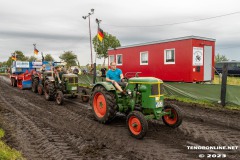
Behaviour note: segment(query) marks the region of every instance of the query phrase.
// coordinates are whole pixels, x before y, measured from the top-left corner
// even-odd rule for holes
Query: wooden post
[[[224,107],[226,104],[226,96],[227,82],[228,68],[228,64],[226,63],[223,64],[222,74],[222,78],[221,93],[221,105]]]

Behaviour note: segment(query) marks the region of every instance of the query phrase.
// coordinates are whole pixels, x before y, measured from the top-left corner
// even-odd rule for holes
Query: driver
[[[125,92],[126,91],[122,90],[121,86],[123,86],[124,89],[126,87],[126,83],[123,82],[123,79],[124,77],[121,69],[117,68],[116,69],[116,64],[115,62],[111,62],[110,65],[111,69],[108,70],[106,76],[106,80],[107,82],[111,82],[117,89],[118,90],[122,93],[125,94]]]
[[[61,83],[61,80],[63,73],[61,70],[60,66],[56,66],[55,69],[56,80],[60,83]]]
[[[47,65],[43,64],[40,70],[42,73],[46,70],[46,66]]]

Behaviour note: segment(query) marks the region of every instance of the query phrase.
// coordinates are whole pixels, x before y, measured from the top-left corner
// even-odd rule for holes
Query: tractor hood
[[[128,83],[154,83],[152,84],[157,83],[162,83],[162,80],[154,77],[132,77],[134,78],[130,78],[128,81]]]
[[[75,74],[63,74],[62,77],[68,77],[66,78],[73,77],[79,77]]]

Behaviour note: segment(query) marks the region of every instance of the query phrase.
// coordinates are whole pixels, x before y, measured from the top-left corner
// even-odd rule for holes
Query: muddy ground
[[[236,146],[240,147],[240,112],[235,111],[215,110],[200,107],[193,105],[172,101],[181,107],[184,113],[183,125],[176,129],[169,128],[160,121],[149,121],[149,130],[146,136],[143,140],[139,140],[132,138],[128,132],[126,125],[126,117],[123,115],[118,115],[109,125],[100,124],[94,119],[91,107],[86,103],[82,103],[80,98],[66,100],[63,106],[59,106],[53,101],[46,101],[44,97],[33,93],[29,90],[22,90],[12,87],[7,77],[0,77],[0,127],[6,131],[6,136],[4,140],[10,146],[22,152],[23,156],[30,160],[44,160],[48,159],[55,160],[66,159],[70,160],[89,159],[137,159],[184,160],[207,159],[240,159],[240,149],[230,150],[191,150],[186,146]],[[206,158],[211,156],[212,158]],[[220,158],[214,158],[216,156]]]

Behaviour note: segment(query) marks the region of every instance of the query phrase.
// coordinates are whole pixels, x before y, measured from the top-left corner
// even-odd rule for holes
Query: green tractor
[[[50,78],[55,76],[55,74],[51,71],[44,71],[41,75],[39,79],[39,81],[37,87],[37,91],[39,95],[43,95],[44,94],[44,90],[46,81],[51,81],[49,80],[54,78]],[[33,81],[36,82],[37,84],[37,81]]]
[[[57,104],[61,105],[64,101],[64,96],[75,98],[78,96],[78,76],[74,74],[63,74],[60,76],[58,78],[56,74],[55,77],[49,76],[50,77],[46,77],[46,79],[44,83],[44,89],[45,99],[48,100],[52,100],[56,99]]]
[[[126,91],[126,95],[121,94],[120,92],[116,90],[114,86],[109,82],[99,82],[95,84],[92,90],[91,101],[91,105],[93,108],[95,118],[101,123],[107,123],[111,121],[115,116],[117,112],[123,113],[127,115],[127,124],[130,134],[134,137],[138,139],[142,139],[146,135],[148,128],[148,124],[147,120],[155,119],[156,120],[162,119],[165,124],[170,127],[175,128],[181,125],[182,121],[182,114],[180,108],[174,104],[170,104],[164,105],[163,82],[159,79],[151,77],[135,77],[128,79],[128,84],[124,90]]]

